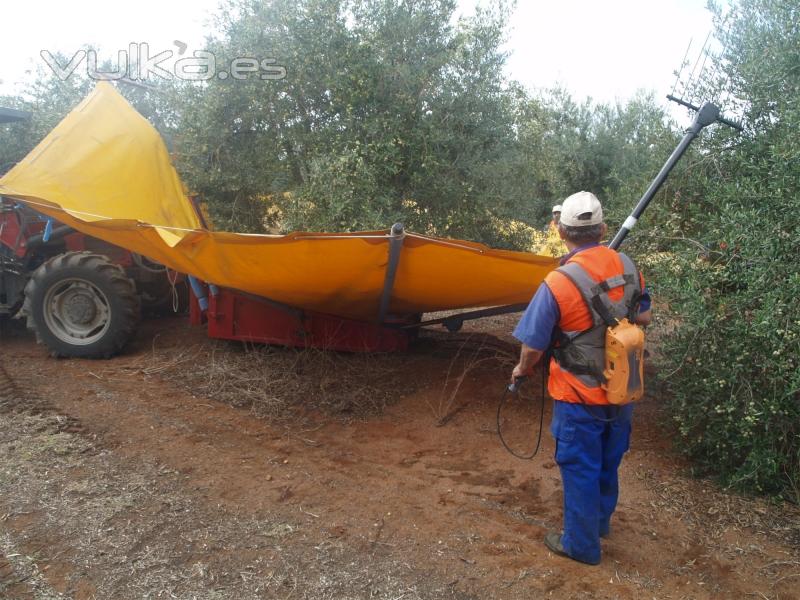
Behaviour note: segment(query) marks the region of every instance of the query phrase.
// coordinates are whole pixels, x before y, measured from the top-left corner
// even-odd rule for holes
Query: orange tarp
[[[91,236],[97,237],[212,283],[258,295],[301,308],[361,319],[376,319],[384,283],[390,237],[386,231],[347,234],[297,233],[281,236],[213,232],[202,229],[158,132],[108,83],[99,83],[93,92],[70,113],[35,149],[0,180],[0,194],[23,200],[38,211]],[[558,265],[555,259],[526,253],[496,250],[475,243],[426,237],[409,233],[404,238],[390,304],[390,312],[407,313],[527,302],[547,273]]]

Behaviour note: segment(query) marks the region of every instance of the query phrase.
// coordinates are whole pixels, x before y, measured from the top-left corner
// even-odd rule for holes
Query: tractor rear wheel
[[[34,271],[25,289],[24,312],[27,316],[28,327],[36,332],[37,340],[47,346],[54,357],[107,358],[120,352],[133,335],[140,316],[140,306],[134,282],[126,276],[124,270],[104,256],[87,252],[69,252],[50,259]]]

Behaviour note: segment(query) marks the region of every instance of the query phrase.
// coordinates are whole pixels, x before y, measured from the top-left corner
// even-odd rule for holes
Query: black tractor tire
[[[68,252],[52,258],[35,270],[26,286],[23,312],[27,317],[28,328],[35,331],[38,342],[44,344],[54,357],[95,358],[108,358],[120,352],[134,334],[140,317],[140,305],[135,285],[120,266],[111,262],[107,257],[89,252]]]

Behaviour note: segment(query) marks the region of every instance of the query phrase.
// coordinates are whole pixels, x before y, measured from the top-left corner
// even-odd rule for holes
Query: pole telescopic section
[[[638,220],[667,178],[671,171],[703,128],[719,120],[720,110],[714,103],[706,102],[699,108],[693,122],[686,131],[684,136],[669,158],[659,172],[613,239],[609,247],[616,250],[636,224]]]

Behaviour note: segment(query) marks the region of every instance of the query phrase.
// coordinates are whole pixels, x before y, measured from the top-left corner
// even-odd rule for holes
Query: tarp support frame
[[[383,324],[386,318],[388,311],[395,280],[401,252],[405,236],[404,227],[402,223],[395,223],[392,227],[390,232],[389,247],[389,253],[382,294],[381,296],[378,315],[378,323]]]
[[[464,312],[444,317],[407,325],[403,327],[407,329],[439,324],[443,324],[450,332],[455,332],[460,330],[465,320],[472,320],[490,316],[522,312],[527,308],[528,303],[515,304],[493,307]]]

